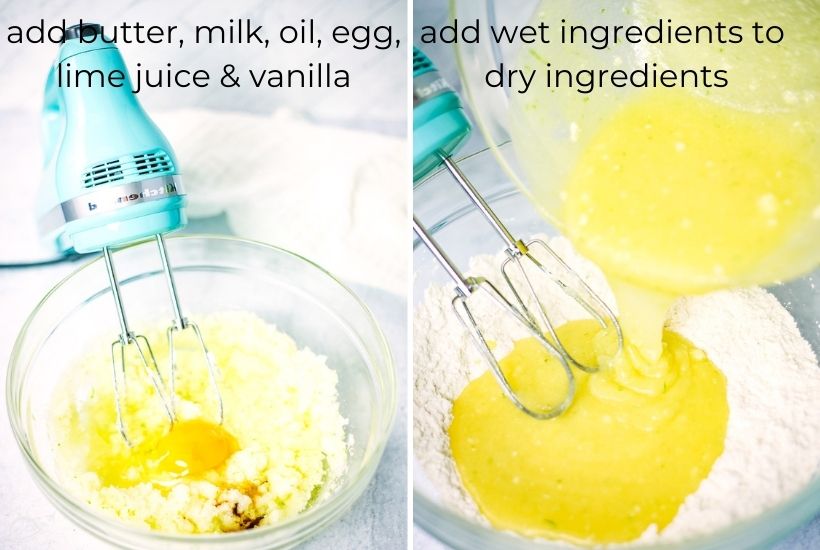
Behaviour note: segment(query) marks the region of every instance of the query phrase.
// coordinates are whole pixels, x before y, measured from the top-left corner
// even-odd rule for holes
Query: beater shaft
[[[212,389],[215,395],[218,424],[222,423],[224,419],[224,409],[223,402],[217,379],[218,371],[213,356],[208,349],[198,325],[190,321],[183,315],[175,281],[162,234],[156,234],[156,240],[159,251],[166,283],[171,301],[174,315],[174,320],[172,324],[167,330],[167,337],[169,348],[169,366],[171,385],[171,402],[172,410],[175,410],[176,391],[176,350],[173,333],[190,328],[194,333],[200,348],[204,355]]]
[[[129,446],[133,444],[125,424],[123,409],[126,391],[126,346],[133,345],[137,352],[140,363],[162,403],[165,412],[172,426],[175,420],[177,353],[174,340],[174,332],[187,329],[191,329],[204,356],[216,402],[218,422],[222,424],[224,417],[224,407],[217,380],[217,369],[214,358],[207,348],[199,327],[184,316],[180,303],[176,284],[162,234],[156,234],[156,240],[160,254],[164,276],[171,300],[174,321],[167,331],[169,351],[169,362],[170,398],[166,393],[165,384],[149,341],[143,336],[134,333],[130,328],[125,312],[119,283],[114,266],[111,248],[103,247],[103,256],[110,286],[114,300],[120,328],[120,337],[112,343],[112,361],[114,393],[118,430]]]
[[[445,269],[450,277],[456,285],[457,290],[460,294],[467,295],[471,294],[472,290],[468,282],[443,249],[441,249],[431,236],[414,215],[413,220],[413,227],[414,231],[429,251],[433,254],[440,266]]]
[[[120,338],[123,344],[127,344],[130,339],[131,332],[129,328],[122,301],[119,284],[117,279],[112,257],[109,247],[103,247],[103,253],[107,274],[110,286],[114,299],[121,333]]]
[[[170,296],[176,325],[183,330],[187,327],[187,321],[182,313],[177,291],[174,277],[170,265],[164,242],[164,238],[161,234],[157,234],[156,239],[159,251],[166,283]]]
[[[606,304],[545,242],[536,239],[527,243],[513,235],[450,156],[442,155],[440,157],[444,166],[493,228],[504,241],[508,258],[502,265],[502,274],[517,303],[521,310],[534,326],[541,327],[543,332],[548,333],[569,362],[585,372],[596,372],[598,367],[578,361],[561,342],[547,311],[532,282],[522,261],[526,258],[536,270],[546,276],[556,284],[598,322],[602,328],[614,327],[619,351],[623,348],[623,338],[621,328],[614,314]],[[516,285],[506,270],[511,265],[516,265],[522,276],[525,291],[536,305],[537,317],[531,312]],[[557,274],[553,272],[533,255],[532,247],[542,248],[561,272]]]
[[[104,261],[118,317],[121,332],[119,339],[112,343],[112,371],[116,412],[118,428],[121,435],[130,447],[132,442],[128,435],[123,413],[123,403],[125,399],[126,385],[126,346],[134,345],[144,371],[152,384],[172,425],[174,421],[172,406],[165,395],[164,384],[152,349],[148,340],[144,336],[133,333],[128,324],[123,305],[119,284],[113,262],[111,251],[109,247],[103,247],[103,253]]]
[[[479,277],[465,277],[418,219],[414,215],[413,220],[414,232],[429,250],[456,285],[456,295],[452,303],[456,315],[470,335],[484,358],[488,362],[495,377],[507,398],[520,410],[537,419],[548,419],[558,416],[568,408],[572,402],[576,389],[574,376],[564,354],[545,338],[544,334],[536,326],[501,294],[489,280]],[[522,402],[504,374],[467,301],[478,290],[485,292],[504,313],[511,316],[560,364],[567,379],[568,386],[566,395],[560,403],[543,407],[537,409]]]
[[[456,181],[466,193],[473,203],[490,223],[493,228],[504,241],[508,248],[517,248],[519,241],[513,236],[465,175],[451,157],[445,156],[441,156],[444,165]]]

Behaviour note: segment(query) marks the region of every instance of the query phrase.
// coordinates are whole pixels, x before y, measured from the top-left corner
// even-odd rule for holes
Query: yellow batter
[[[455,402],[449,432],[453,456],[464,485],[493,526],[533,537],[557,538],[577,542],[625,542],[640,536],[650,525],[666,526],[674,517],[684,498],[696,489],[722,451],[728,417],[725,378],[706,356],[678,335],[666,331],[662,366],[643,371],[615,367],[593,376],[578,373],[578,389],[573,406],[556,420],[540,421],[521,413],[504,395],[490,371],[469,384]],[[517,341],[514,349],[500,364],[514,386],[542,388],[544,400],[554,400],[548,388],[533,381],[560,367],[533,339]],[[611,352],[611,341],[602,347],[598,324],[593,321],[573,321],[557,329],[560,338],[579,359],[597,363],[597,354]]]
[[[598,334],[594,323],[571,323],[558,330],[575,354],[599,362],[602,372],[589,376],[575,369],[579,386],[576,400],[567,412],[554,420],[537,421],[520,412],[505,398],[489,372],[468,385],[455,402],[450,433],[452,453],[465,487],[493,526],[527,535],[596,543],[625,542],[639,537],[651,524],[662,530],[674,517],[685,497],[697,489],[722,451],[728,415],[724,377],[701,351],[663,328],[669,306],[678,296],[795,277],[815,267],[820,259],[816,240],[820,225],[820,153],[818,134],[816,36],[805,23],[820,7],[808,2],[805,14],[784,0],[766,3],[792,40],[754,54],[747,48],[726,54],[708,46],[650,48],[652,57],[672,68],[682,64],[732,65],[732,85],[726,90],[606,90],[589,96],[544,89],[514,100],[510,118],[516,151],[533,187],[527,191],[543,213],[560,225],[576,247],[604,270],[616,298],[626,343],[623,355],[612,353],[611,336]],[[560,400],[557,367],[533,341],[520,341],[501,365],[516,390],[550,404]],[[521,66],[534,66],[546,59],[572,67],[633,61],[634,50],[618,47],[596,59],[577,50],[538,46],[522,52]],[[679,0],[671,13],[681,19],[713,20],[714,10],[756,14],[731,3]],[[571,1],[544,1],[538,16],[557,19],[575,12]],[[650,20],[669,6],[650,0],[635,2],[636,12]]]
[[[296,345],[292,339],[248,312],[217,313],[197,319],[220,370],[219,385],[225,409],[224,424],[215,424],[216,408],[205,363],[193,335],[186,331],[176,338],[178,361],[176,392],[176,420],[172,429],[153,388],[133,352],[128,361],[127,398],[124,402],[124,420],[134,447],[129,447],[117,430],[109,352],[94,353],[69,368],[53,398],[50,434],[54,443],[58,473],[66,485],[83,502],[122,521],[166,532],[187,533],[227,532],[277,523],[302,511],[333,490],[347,469],[348,446],[344,420],[338,408],[337,375],[322,357]],[[168,353],[164,330],[146,331],[161,368],[166,371]]]

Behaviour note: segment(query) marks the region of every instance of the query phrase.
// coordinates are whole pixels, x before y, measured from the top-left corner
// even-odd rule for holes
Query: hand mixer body
[[[177,367],[174,340],[175,333],[189,328],[194,333],[204,357],[215,396],[216,416],[221,424],[223,417],[222,399],[217,384],[218,370],[198,327],[183,315],[173,274],[162,234],[182,228],[186,222],[184,195],[179,177],[177,160],[169,143],[135,98],[125,62],[115,44],[103,40],[99,25],[81,23],[67,29],[65,41],[47,79],[43,115],[45,173],[38,204],[41,233],[63,251],[89,252],[102,251],[120,329],[119,337],[111,345],[114,393],[118,428],[125,441],[131,444],[123,412],[126,395],[126,376],[136,374],[127,364],[126,348],[133,348],[137,370],[143,372],[151,382],[172,426],[175,418],[175,372]],[[112,257],[114,248],[150,237],[156,239],[175,319],[167,330],[170,363],[164,377],[159,367],[147,338],[132,331],[126,318],[123,300]],[[112,85],[111,74],[116,74],[118,86]]]
[[[43,141],[46,166],[38,203],[39,224],[42,234],[61,251],[93,252],[108,246],[117,246],[175,230],[185,225],[185,199],[179,179],[178,164],[169,143],[144,110],[131,90],[131,82],[122,56],[114,44],[103,42],[100,35],[91,40],[70,39],[63,43],[47,79],[43,112]],[[94,71],[90,85],[67,86],[65,74],[70,70],[75,75],[77,70]],[[117,70],[123,75],[120,87],[115,87],[99,74],[108,75]]]
[[[442,164],[442,155],[447,156],[451,155],[466,141],[471,131],[470,124],[458,97],[438,72],[427,56],[414,46],[413,53],[413,181],[418,182],[431,173]]]

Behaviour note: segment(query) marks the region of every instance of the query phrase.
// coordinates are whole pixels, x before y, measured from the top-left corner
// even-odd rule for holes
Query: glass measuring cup
[[[728,112],[751,113],[761,128],[778,119],[777,127],[802,132],[801,145],[809,159],[820,157],[817,136],[818,111],[815,96],[818,86],[817,57],[818,40],[806,21],[812,17],[793,3],[775,2],[743,9],[739,2],[721,3],[719,7],[697,0],[674,4],[642,0],[610,2],[604,9],[598,3],[517,1],[507,3],[451,1],[451,14],[461,25],[481,21],[481,45],[457,44],[456,49],[460,74],[477,123],[498,160],[516,184],[548,220],[566,232],[568,219],[564,207],[565,183],[579,164],[579,157],[608,121],[647,92],[644,88],[606,86],[585,94],[571,88],[547,88],[541,80],[524,95],[518,94],[516,84],[491,89],[484,81],[487,70],[553,66],[568,69],[619,69],[630,71],[643,67],[656,70],[706,67],[727,70],[731,84],[725,88],[688,88],[678,92]],[[729,286],[764,284],[805,273],[820,262],[820,248],[812,243],[820,230],[820,178],[816,161],[807,161],[811,164],[801,189],[801,213],[794,216],[789,229],[778,245],[755,256],[753,251],[746,251],[750,259],[741,270],[727,274],[714,270],[675,274],[641,269],[628,270],[622,265],[605,265],[607,271],[643,286],[654,285],[667,293],[700,292]],[[567,25],[648,25],[657,20],[693,26],[718,21],[742,25],[746,42],[738,46],[698,47],[617,43],[594,49],[590,44],[558,45],[558,28],[563,18]],[[540,19],[555,27],[552,45],[496,45],[492,39],[490,25],[524,25]],[[775,46],[752,44],[751,25],[756,19],[780,24],[789,40]],[[651,199],[664,200],[649,193],[654,184],[660,194],[662,186],[648,176],[643,190]],[[714,213],[719,223],[732,214],[731,209]],[[720,227],[706,219],[711,231],[719,233]],[[585,250],[594,260],[606,264],[605,259]],[[781,138],[781,132],[772,130],[772,143]],[[502,150],[496,146],[510,141],[513,146]],[[711,198],[707,195],[699,199],[706,204]],[[749,233],[749,241],[754,242],[757,236]]]

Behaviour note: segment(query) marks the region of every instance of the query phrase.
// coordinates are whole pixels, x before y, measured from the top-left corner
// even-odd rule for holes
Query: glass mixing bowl
[[[98,259],[77,270],[48,293],[29,316],[13,348],[7,378],[7,404],[13,432],[37,484],[57,508],[79,526],[107,542],[133,549],[201,548],[264,549],[290,547],[312,536],[343,514],[363,492],[379,463],[396,411],[396,372],[385,338],[365,305],[333,276],[307,260],[279,248],[228,237],[193,236],[169,238],[167,244],[183,306],[191,319],[209,312],[236,310],[252,311],[294,338],[297,344],[327,357],[327,364],[337,372],[341,412],[348,420],[347,431],[353,441],[347,472],[339,487],[310,509],[280,524],[233,533],[209,535],[174,535],[140,529],[112,519],[84,505],[61,486],[46,427],[51,395],[63,372],[84,354],[90,345],[107,344],[116,338],[118,325],[102,260]],[[123,249],[114,255],[127,314],[133,327],[165,326],[173,318],[156,247],[150,242]]]
[[[414,194],[414,212],[431,231],[458,266],[466,270],[468,258],[477,254],[499,252],[502,248],[502,242],[446,172],[440,171],[416,187]],[[470,520],[444,504],[418,461],[414,461],[414,519],[424,529],[442,541],[456,548],[473,550],[487,548],[532,549],[567,548],[562,544],[529,540],[489,528]],[[820,475],[816,475],[810,484],[781,504],[749,520],[741,522],[709,535],[679,543],[650,546],[661,549],[713,549],[766,548],[820,512]],[[557,231],[540,216],[499,167],[491,153],[485,151],[460,161],[460,166],[485,197],[514,235],[525,238],[536,233],[556,235]],[[820,282],[820,269],[802,278],[769,289],[795,318],[803,336],[811,345],[816,355],[820,355],[820,295],[815,288]],[[414,276],[414,303],[422,302],[425,289],[432,283],[451,284],[449,278],[422,244],[416,240],[413,254]]]

